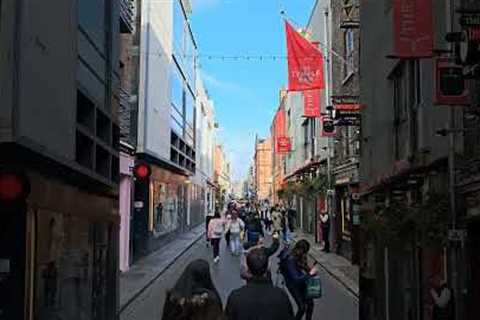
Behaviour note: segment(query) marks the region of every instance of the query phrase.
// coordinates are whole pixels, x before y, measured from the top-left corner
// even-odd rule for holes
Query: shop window
[[[37,215],[36,232],[36,262],[35,313],[34,318],[39,320],[60,319],[70,319],[74,320],[89,319],[104,319],[105,309],[107,305],[107,280],[111,274],[108,267],[108,251],[110,247],[107,226],[101,223],[93,225],[90,221],[72,216],[48,211],[40,210]]]
[[[177,187],[176,185],[158,181],[153,181],[153,212],[152,216],[153,228],[153,232],[155,236],[160,236],[174,231],[179,227],[178,208],[178,200]]]

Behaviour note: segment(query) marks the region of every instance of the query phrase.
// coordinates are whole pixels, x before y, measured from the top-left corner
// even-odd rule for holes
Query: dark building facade
[[[479,104],[473,99],[478,89],[475,84],[470,90],[471,103],[452,103],[438,97],[443,94],[439,80],[438,61],[445,59],[454,65],[456,60],[450,44],[445,40],[447,33],[459,30],[458,22],[463,14],[459,9],[462,1],[434,1],[430,12],[435,18],[433,33],[435,56],[421,59],[400,59],[394,56],[394,1],[361,1],[360,6],[361,35],[360,56],[360,102],[362,106],[360,171],[362,244],[360,255],[361,276],[360,281],[361,319],[433,319],[434,302],[430,293],[433,277],[440,277],[453,291],[456,319],[472,319],[476,317],[473,301],[478,298],[478,273],[478,260],[470,253],[478,247],[477,231],[477,169],[478,118],[474,107]],[[464,229],[469,231],[466,238],[462,235]],[[470,68],[465,66],[463,74]]]
[[[0,306],[0,319],[115,319],[117,306],[118,232],[119,127],[117,122],[119,73],[119,59],[118,38],[121,25],[118,2],[110,0],[101,1],[83,0],[52,2],[3,1],[0,4],[0,44],[2,51],[0,58],[1,105],[0,112],[0,167],[3,172],[14,170],[25,175],[31,186],[31,191],[24,204],[8,211],[4,205],[0,206],[0,266],[0,284],[2,295]],[[15,247],[23,250],[10,250]]]

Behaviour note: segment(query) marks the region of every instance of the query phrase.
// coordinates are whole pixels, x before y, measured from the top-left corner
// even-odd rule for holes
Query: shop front
[[[354,211],[355,207],[354,195],[358,193],[358,168],[356,167],[338,172],[335,176],[335,215],[334,219],[335,227],[335,232],[336,252],[340,254],[351,261],[353,257],[353,242],[357,232],[355,229],[359,222],[358,217]]]
[[[114,318],[117,307],[118,234],[119,225],[118,202],[114,194],[98,194],[31,171],[27,173],[31,186],[31,192],[26,201],[25,209],[8,215],[0,214],[0,298],[0,319],[36,319],[40,320],[61,319],[84,320],[90,319],[103,320]]]
[[[132,231],[133,247],[133,260],[136,261],[140,258],[161,247],[168,242],[176,235],[188,229],[189,190],[191,187],[188,176],[156,165],[151,165],[151,176],[147,179],[143,181],[136,181],[135,188],[134,216],[132,221],[133,227]]]

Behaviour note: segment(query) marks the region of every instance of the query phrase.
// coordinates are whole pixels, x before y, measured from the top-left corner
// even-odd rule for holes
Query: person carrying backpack
[[[211,239],[213,250],[214,262],[217,263],[219,262],[220,258],[219,256],[220,242],[224,232],[225,222],[221,217],[219,211],[216,211],[214,217],[210,222],[208,228],[209,232],[208,230],[209,239]]]
[[[234,211],[231,218],[227,223],[226,229],[230,234],[230,247],[232,254],[237,255],[241,254],[241,241],[240,236],[241,232],[243,232],[245,228],[245,225],[243,221],[239,218],[238,217],[238,213]]]
[[[309,267],[308,262],[308,253],[310,249],[310,245],[308,241],[304,240],[300,240],[295,245],[291,251],[285,250],[281,252],[279,256],[280,260],[279,270],[284,277],[286,286],[297,305],[298,309],[295,319],[298,320],[302,320],[305,314],[307,320],[312,320],[314,307],[313,299],[309,298],[307,294],[307,284],[309,280],[316,276],[318,272],[315,267]]]

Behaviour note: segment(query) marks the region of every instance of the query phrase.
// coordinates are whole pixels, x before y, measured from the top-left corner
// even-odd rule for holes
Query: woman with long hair
[[[204,260],[195,260],[188,265],[173,288],[168,291],[164,306],[162,320],[224,320],[222,302],[217,290],[214,285],[210,274],[210,268],[208,262]]]
[[[299,240],[288,254],[280,260],[283,260],[281,270],[285,279],[285,283],[288,290],[294,299],[298,307],[298,310],[296,316],[296,320],[301,320],[305,314],[306,316],[306,320],[311,320],[313,316],[314,303],[312,299],[307,298],[307,280],[311,277],[316,275],[317,271],[315,267],[309,267],[308,262],[308,253],[310,249],[310,245],[308,241],[304,240]]]
[[[222,238],[225,231],[225,223],[224,219],[222,219],[219,211],[216,211],[214,217],[210,222],[208,228],[208,233],[213,249],[214,263],[218,263],[220,259],[219,255],[221,238]]]

